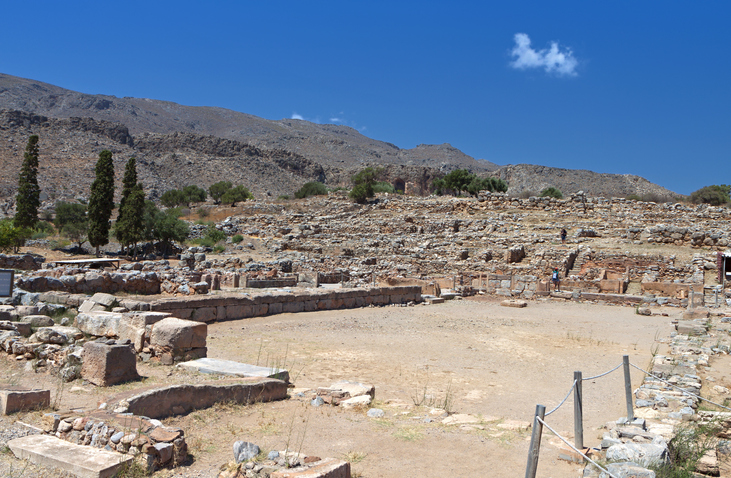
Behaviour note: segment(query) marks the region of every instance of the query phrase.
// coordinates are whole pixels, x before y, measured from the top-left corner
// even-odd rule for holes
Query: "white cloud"
[[[573,51],[569,48],[559,49],[558,42],[551,42],[550,48],[541,50],[534,50],[531,46],[531,41],[528,35],[524,33],[518,33],[514,36],[515,46],[510,54],[516,59],[509,64],[515,69],[544,68],[547,73],[552,73],[561,76],[577,76],[576,69],[578,62],[573,55]]]
[[[304,120],[304,117],[301,115],[296,113],[296,112],[291,115],[291,119],[302,120]]]

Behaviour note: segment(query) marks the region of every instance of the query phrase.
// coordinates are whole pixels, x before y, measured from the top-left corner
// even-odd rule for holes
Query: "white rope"
[[[557,437],[576,452],[582,456],[588,461],[601,470],[609,475],[610,478],[619,478],[607,470],[594,461],[570,443],[564,438],[554,430],[543,420],[539,417],[535,415],[535,419],[539,421],[550,431]]]
[[[661,381],[685,394],[692,396],[710,403],[724,409],[731,411],[731,408],[725,406],[717,403],[695,394],[673,384],[668,381],[661,378],[651,373],[646,371],[630,362],[630,365],[648,375],[656,379]]]
[[[620,363],[619,365],[612,369],[606,372],[592,377],[582,378],[583,381],[590,380],[591,380],[602,377],[611,373],[615,371],[620,368],[623,364],[624,363]]]
[[[570,389],[564,399],[553,409],[549,412],[544,414],[544,416],[548,416],[560,408],[568,398],[575,387],[577,383],[577,382],[575,379]]]

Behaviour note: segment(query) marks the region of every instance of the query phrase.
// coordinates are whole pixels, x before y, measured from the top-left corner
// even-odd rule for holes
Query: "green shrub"
[[[376,193],[388,193],[392,194],[396,193],[394,188],[390,183],[381,181],[380,182],[376,182],[373,187],[373,192]]]
[[[544,189],[541,192],[540,196],[543,197],[550,197],[558,199],[562,199],[563,195],[561,191],[557,188],[553,187],[548,187]]]
[[[383,172],[382,168],[375,169],[371,167],[367,167],[352,177],[351,179],[354,185],[353,189],[349,192],[349,197],[358,203],[365,203],[367,199],[374,196],[374,186],[378,177]]]
[[[218,244],[220,245],[217,245],[213,246],[213,252],[216,253],[220,253],[225,251],[225,246]]]
[[[169,191],[164,192],[160,198],[160,202],[166,207],[170,208],[189,204],[184,192],[176,189],[168,190]]]
[[[196,185],[190,185],[183,188],[182,192],[187,200],[192,203],[196,203],[205,201],[207,197],[206,191]]]
[[[224,232],[217,229],[213,226],[209,226],[206,232],[205,237],[213,241],[214,244],[226,239],[226,235]]]
[[[327,195],[327,189],[324,184],[316,181],[312,181],[314,182],[309,182],[303,185],[298,191],[294,193],[295,198],[300,199],[305,198],[309,196],[320,195]]]
[[[253,199],[253,196],[248,189],[243,186],[239,185],[226,191],[221,198],[221,203],[225,204],[229,204],[234,207],[237,202],[242,202],[248,199]]]
[[[288,195],[281,195],[276,199],[281,200],[289,200],[292,198]]]
[[[232,243],[237,244],[243,241],[243,237],[241,234],[237,234],[232,237]]]
[[[717,206],[731,202],[731,185],[710,185],[712,186],[707,186],[691,193],[690,198],[691,202],[698,204],[703,203]]]
[[[206,218],[210,216],[210,210],[206,208],[201,208],[197,211],[199,219],[200,218]]]

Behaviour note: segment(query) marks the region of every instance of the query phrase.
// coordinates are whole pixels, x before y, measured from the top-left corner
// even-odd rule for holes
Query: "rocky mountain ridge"
[[[41,170],[41,181],[46,181],[45,191],[52,199],[87,194],[99,150],[110,149],[115,155],[115,166],[119,175],[124,162],[133,155],[137,158],[141,177],[151,198],[159,197],[165,190],[196,184],[204,187],[223,179],[244,185],[261,198],[292,193],[307,181],[321,181],[331,187],[349,185],[349,176],[366,166],[385,166],[384,180],[393,181],[398,179],[415,184],[417,193],[428,194],[431,180],[457,168],[469,170],[481,176],[492,174],[508,181],[510,194],[537,194],[545,187],[554,186],[569,194],[582,190],[593,196],[622,197],[632,194],[670,198],[673,193],[638,176],[594,173],[586,170],[571,170],[531,165],[513,165],[501,167],[484,160],[476,160],[450,145],[420,145],[411,149],[401,149],[392,144],[371,139],[348,127],[336,125],[322,125],[300,120],[273,121],[221,108],[185,106],[156,100],[83,94],[48,84],[0,74],[0,174],[0,197],[10,198],[14,194],[24,146],[30,133],[41,135],[41,154],[50,160]]]

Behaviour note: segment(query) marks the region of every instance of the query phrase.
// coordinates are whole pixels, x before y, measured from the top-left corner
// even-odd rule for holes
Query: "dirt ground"
[[[669,316],[638,316],[634,308],[552,300],[531,301],[526,309],[501,307],[495,298],[477,297],[435,305],[371,308],[280,315],[209,324],[208,357],[287,368],[297,389],[327,386],[338,380],[364,381],[376,386],[376,406],[386,411],[382,419],[367,418],[365,410],[353,411],[328,406],[312,407],[307,400],[297,398],[253,406],[223,405],[164,420],[167,425],[184,428],[194,460],[187,466],[154,474],[158,477],[216,477],[220,466],[232,459],[232,443],[237,440],[251,441],[266,450],[290,448],[311,455],[341,457],[353,463],[354,476],[377,478],[412,476],[430,477],[523,476],[531,432],[519,426],[530,422],[537,403],[552,409],[564,398],[573,381],[573,372],[580,369],[586,378],[609,370],[620,364],[625,353],[633,363],[645,368],[658,341],[670,336],[671,322],[682,310],[671,308],[657,309]],[[94,407],[117,392],[143,386],[209,380],[215,377],[188,374],[167,367],[139,364],[144,381],[103,389],[77,382],[63,385],[46,375],[23,371],[23,364],[2,360],[0,382],[50,387],[61,408]],[[584,445],[599,446],[602,424],[626,415],[621,368],[606,377],[584,381]],[[542,477],[579,476],[579,467],[557,459],[557,439],[545,434],[537,474]],[[571,398],[546,421],[565,437],[573,442],[573,402]],[[444,405],[454,414],[473,414],[480,422],[467,425],[443,425],[440,413],[432,408]],[[16,420],[38,422],[41,412],[0,418],[0,429],[9,427]],[[638,386],[643,377],[633,370],[633,386]]]

